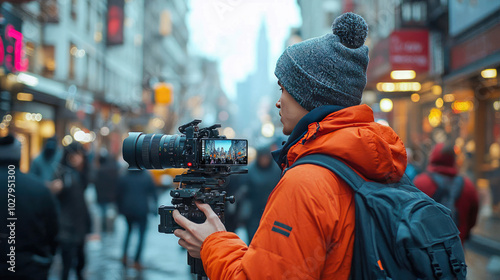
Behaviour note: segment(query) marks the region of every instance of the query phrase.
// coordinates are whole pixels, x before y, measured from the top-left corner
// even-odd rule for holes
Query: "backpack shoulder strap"
[[[463,188],[465,184],[465,181],[463,177],[461,176],[457,176],[453,179],[452,184],[452,186],[450,192],[450,196],[453,202],[457,201],[457,199],[461,196]]]
[[[450,178],[440,174],[433,172],[428,173],[432,180],[437,186],[437,190],[436,191],[432,198],[437,201],[441,201],[445,197],[449,197],[452,201],[456,201],[461,194],[464,184],[464,178],[461,176],[457,176]]]
[[[341,161],[335,158],[328,155],[322,154],[312,154],[300,158],[284,171],[283,175],[290,169],[298,165],[305,164],[314,164],[325,168],[333,172],[339,176],[350,185],[353,190],[357,191],[366,181],[348,166]]]

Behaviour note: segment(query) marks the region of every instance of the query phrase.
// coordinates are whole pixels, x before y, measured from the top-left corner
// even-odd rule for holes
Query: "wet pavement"
[[[173,280],[189,280],[193,279],[189,271],[189,267],[187,264],[187,253],[177,243],[178,238],[172,235],[159,233],[158,228],[159,216],[150,215],[142,255],[141,263],[143,267],[142,272],[131,267],[131,260],[129,267],[124,267],[121,262],[123,251],[122,247],[126,232],[127,226],[124,216],[118,216],[114,223],[114,231],[110,233],[90,235],[86,245],[86,266],[84,274],[87,280],[99,280],[103,279],[108,280],[118,279],[137,280],[141,279],[148,280],[164,279]],[[89,206],[91,214],[94,218],[94,226],[100,228],[100,219],[97,208],[93,203],[95,195],[90,190],[86,195],[89,202]],[[61,261],[60,256],[57,256],[51,269],[49,280],[55,280],[60,279],[59,275],[61,270]],[[128,252],[129,260],[133,258],[137,246],[138,232],[133,232],[130,240]],[[160,203],[168,203],[170,200],[168,193],[163,193],[159,198]],[[75,275],[71,274],[69,279],[76,279]]]
[[[494,215],[486,217],[479,217],[476,226],[472,229],[470,238],[465,245],[465,254],[468,267],[468,275],[467,279],[478,280],[500,280],[500,218]]]

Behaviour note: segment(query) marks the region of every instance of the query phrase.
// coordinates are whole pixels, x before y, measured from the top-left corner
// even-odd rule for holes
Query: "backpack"
[[[300,158],[290,167],[286,171],[300,164],[315,164],[330,170],[342,178],[354,191],[356,218],[354,248],[351,269],[351,279],[465,279],[467,274],[464,254],[457,227],[450,216],[450,211],[416,188],[405,175],[400,182],[389,184],[367,181],[342,162],[328,155],[312,154]]]
[[[441,204],[450,209],[451,215],[457,227],[459,226],[459,214],[457,209],[455,206],[457,199],[461,196],[464,185],[464,178],[460,176],[451,177],[443,175],[438,173],[430,172],[429,175],[433,182],[437,185],[437,189],[432,198],[437,202]]]

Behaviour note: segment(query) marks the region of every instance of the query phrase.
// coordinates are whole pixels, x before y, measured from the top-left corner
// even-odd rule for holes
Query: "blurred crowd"
[[[47,139],[41,153],[33,159],[28,175],[19,172],[20,144],[14,135],[0,138],[0,177],[6,177],[10,166],[16,166],[16,216],[20,217],[16,224],[16,279],[46,279],[55,256],[59,253],[62,264],[57,272],[61,279],[85,279],[86,258],[85,247],[89,238],[100,238],[114,232],[116,215],[123,215],[127,224],[127,232],[123,235],[121,261],[122,265],[139,271],[143,269],[142,259],[149,214],[157,215],[158,195],[174,187],[172,179],[179,170],[169,174],[168,169],[156,174],[146,171],[129,171],[120,154],[111,154],[105,147],[89,149],[76,141],[62,148],[55,137]],[[449,207],[460,229],[463,243],[469,236],[469,232],[475,224],[479,209],[479,195],[471,179],[460,171],[453,144],[441,143],[416,153],[411,149],[407,149],[408,163],[406,173],[419,189]],[[272,140],[255,146],[255,155],[249,157],[248,173],[231,177],[227,190],[228,194],[236,197],[237,203],[227,205],[225,226],[228,231],[237,232],[249,244],[257,229],[269,195],[280,179],[281,171],[272,158],[271,151],[278,149],[281,144],[279,140]],[[91,214],[85,192],[93,188],[97,199],[93,202],[98,210],[97,214]],[[1,260],[0,278],[5,279],[7,260]],[[2,250],[8,251],[7,243],[1,241]],[[135,248],[128,249],[130,244],[136,244]],[[137,242],[129,242],[133,238],[137,238]],[[8,279],[14,279],[11,274]]]

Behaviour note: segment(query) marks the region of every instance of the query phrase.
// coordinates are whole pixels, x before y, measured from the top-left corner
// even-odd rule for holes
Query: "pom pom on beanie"
[[[332,29],[333,33],[339,37],[341,43],[346,46],[353,49],[361,47],[365,42],[368,32],[368,28],[367,24],[364,19],[360,16],[353,13],[350,12],[343,14],[335,19],[332,25]]]

